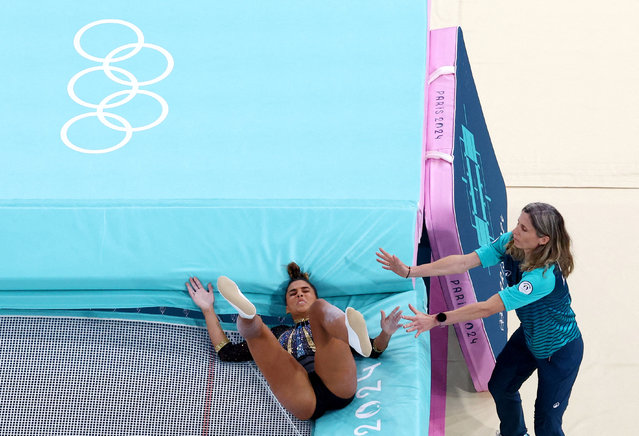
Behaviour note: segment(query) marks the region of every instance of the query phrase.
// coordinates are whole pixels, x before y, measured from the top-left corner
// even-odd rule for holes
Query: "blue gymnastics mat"
[[[286,264],[293,259],[309,271],[322,296],[342,307],[347,303],[375,309],[374,316],[396,293],[402,304],[425,302],[421,283],[400,278],[378,267],[374,252],[379,247],[388,248],[407,262],[414,259],[422,225],[422,165],[427,43],[427,0],[394,4],[380,0],[240,2],[192,0],[181,2],[121,1],[19,1],[0,8],[0,50],[6,65],[0,72],[0,280],[0,306],[3,315],[20,316],[61,311],[157,307],[196,310],[183,286],[190,275],[213,281],[221,274],[233,278],[255,303],[261,315],[276,316],[284,312],[282,293]],[[343,410],[359,425],[375,425],[380,412],[396,418],[370,434],[396,434],[392,427],[410,412],[411,434],[427,434],[429,386],[429,366],[416,366],[428,344],[408,337],[397,340],[402,358],[390,357],[384,366],[386,393],[392,392],[397,365],[408,371],[398,384],[415,387],[407,396],[415,407],[395,406],[396,399]],[[316,434],[336,434],[329,420],[317,424]],[[220,297],[215,301],[218,314],[233,312]],[[133,312],[116,317],[145,318]],[[368,321],[373,329],[378,318]]]
[[[242,2],[195,1],[162,5],[148,1],[81,2],[67,5],[42,1],[4,6],[0,20],[2,53],[9,66],[0,72],[2,87],[0,130],[4,133],[0,153],[0,225],[6,230],[0,237],[0,290],[131,290],[180,291],[187,275],[234,277],[248,293],[268,294],[283,281],[281,266],[292,259],[309,268],[331,295],[410,290],[411,285],[380,270],[373,257],[377,246],[392,247],[404,260],[413,258],[420,193],[426,47],[426,2],[411,2],[400,7],[382,1],[326,2]],[[115,293],[107,298],[110,305],[127,304]],[[143,296],[138,297],[156,306],[160,294]],[[77,301],[43,302],[37,304],[68,306]],[[166,294],[166,305],[177,304]]]

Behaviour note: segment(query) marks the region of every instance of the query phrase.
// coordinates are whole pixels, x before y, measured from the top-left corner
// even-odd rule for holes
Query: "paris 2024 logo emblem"
[[[138,27],[126,21],[117,19],[104,19],[92,22],[84,26],[75,34],[74,41],[75,50],[83,57],[99,64],[95,66],[84,69],[73,76],[68,83],[67,90],[71,99],[78,104],[93,110],[70,118],[63,126],[60,133],[61,138],[64,144],[71,149],[81,153],[100,154],[112,152],[126,145],[132,137],[133,133],[150,129],[162,123],[168,114],[168,104],[160,95],[143,88],[154,84],[166,78],[172,71],[174,64],[173,58],[169,52],[160,46],[145,42],[143,33]],[[119,46],[113,49],[104,57],[95,56],[86,52],[82,46],[81,39],[87,30],[105,24],[116,24],[130,28],[137,35],[137,41]],[[98,145],[102,148],[86,148],[81,145],[75,144],[69,139],[68,131],[75,122],[88,117],[96,117],[104,126],[117,131],[124,132],[124,138],[118,143],[114,145]],[[143,49],[152,49],[162,54],[166,60],[166,67],[164,71],[154,78],[144,81],[140,81],[129,71],[114,64],[131,58],[139,53]],[[128,103],[138,94],[146,95],[156,100],[161,107],[161,114],[153,122],[140,126],[132,126],[130,122],[121,115],[108,111]],[[77,96],[75,89],[76,83],[81,77],[101,70],[111,81],[130,88],[109,94],[97,103],[88,102]]]

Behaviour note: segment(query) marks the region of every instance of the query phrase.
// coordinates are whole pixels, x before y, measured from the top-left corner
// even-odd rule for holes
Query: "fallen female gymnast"
[[[214,310],[214,291],[211,283],[205,288],[197,277],[190,278],[186,286],[191,297],[204,315],[209,335],[220,360],[236,362],[253,360],[262,372],[275,396],[286,409],[301,420],[315,419],[323,415],[326,411],[344,408],[353,400],[357,387],[357,372],[352,350],[366,357],[378,358],[387,347],[391,337],[398,328],[402,313],[397,306],[388,316],[381,310],[381,333],[374,339],[369,338],[364,317],[350,306],[345,313],[323,299],[319,299],[316,288],[309,280],[309,275],[302,272],[296,263],[292,262],[288,266],[289,282],[285,290],[286,307],[295,322],[294,326],[279,326],[269,329],[257,314],[255,307],[242,293],[233,281],[223,276],[217,280],[218,291],[238,312],[237,327],[245,341],[236,344],[230,343],[221,327]]]

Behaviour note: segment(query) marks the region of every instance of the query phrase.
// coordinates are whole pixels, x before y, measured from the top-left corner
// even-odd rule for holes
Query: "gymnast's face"
[[[311,306],[317,299],[315,292],[311,286],[305,280],[295,280],[289,284],[286,293],[286,297],[287,311],[292,315],[293,319],[298,319],[306,317]]]

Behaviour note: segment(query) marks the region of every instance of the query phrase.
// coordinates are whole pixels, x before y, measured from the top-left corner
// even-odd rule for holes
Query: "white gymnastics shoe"
[[[240,317],[247,319],[251,319],[255,317],[256,313],[256,308],[242,293],[234,281],[225,276],[220,276],[217,281],[217,288],[220,293],[229,303],[232,307],[236,309]]]
[[[371,355],[372,348],[365,320],[361,313],[351,307],[347,307],[346,311],[345,322],[347,328],[349,345],[362,356],[367,357]]]

